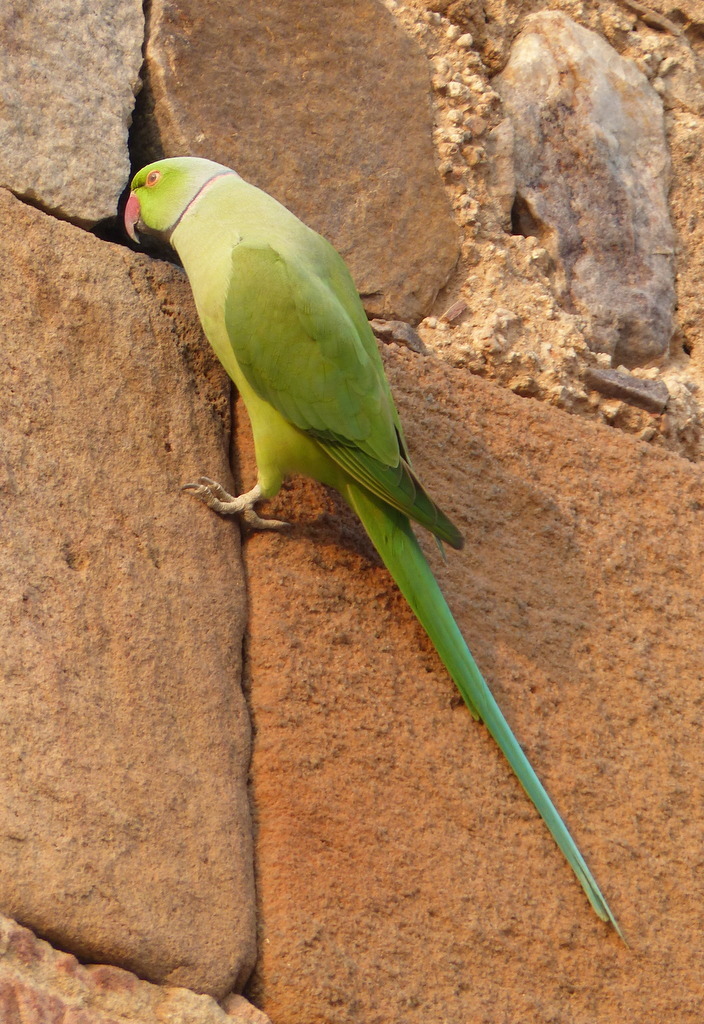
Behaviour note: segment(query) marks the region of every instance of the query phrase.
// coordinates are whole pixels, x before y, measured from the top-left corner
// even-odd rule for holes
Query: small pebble
[[[549,271],[552,262],[549,253],[543,247],[537,246],[530,252],[530,263],[543,273],[547,273]]]
[[[463,154],[468,165],[468,166],[473,167],[477,166],[483,159],[485,155],[484,149],[480,146],[470,146],[465,148]]]
[[[482,93],[485,89],[485,83],[479,75],[474,74],[470,74],[465,77],[465,82],[472,91],[476,93]]]
[[[467,302],[461,299],[451,305],[443,314],[441,319],[448,322],[453,323],[460,319],[460,318],[466,311],[468,307]]]
[[[452,81],[447,85],[447,91],[449,96],[454,99],[468,99],[470,94],[468,88],[460,82]]]
[[[482,135],[486,130],[488,126],[487,120],[477,115],[472,115],[466,119],[466,128],[475,136]]]

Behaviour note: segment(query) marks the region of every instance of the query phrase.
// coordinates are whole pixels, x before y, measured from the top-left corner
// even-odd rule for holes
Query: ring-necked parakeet
[[[204,331],[246,404],[253,431],[258,472],[256,487],[236,498],[206,477],[186,486],[218,513],[240,513],[254,527],[279,525],[259,517],[253,506],[276,494],[287,475],[304,474],[337,489],[360,518],[378,552],[431,639],[474,717],[482,720],[494,737],[578,878],[598,916],[622,933],[575,843],[511,731],[473,659],[411,529],[411,519],[454,548],[462,547],[460,532],[427,494],[412,470],[401,426],[372,331],[348,269],[335,249],[278,202],[222,165],[198,158],[174,158],[151,163],[135,175],[125,211],[126,231],[136,240],[135,229],[160,234],[176,249],[188,276]]]

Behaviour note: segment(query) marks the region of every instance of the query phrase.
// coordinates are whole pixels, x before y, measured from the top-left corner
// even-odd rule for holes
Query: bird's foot
[[[200,477],[197,482],[183,485],[182,490],[188,491],[214,511],[226,515],[240,515],[247,524],[254,529],[280,529],[289,525],[287,522],[273,519],[264,519],[259,516],[254,509],[254,505],[263,498],[261,489],[258,484],[248,492],[238,496],[232,496],[217,482],[207,477]]]

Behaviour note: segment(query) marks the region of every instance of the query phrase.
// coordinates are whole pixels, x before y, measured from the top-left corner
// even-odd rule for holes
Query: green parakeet
[[[201,158],[172,158],[149,164],[135,175],[125,210],[126,231],[136,240],[136,230],[162,235],[175,248],[187,273],[205,334],[246,404],[253,432],[258,473],[256,487],[235,498],[208,477],[186,486],[218,513],[240,513],[251,525],[262,528],[279,525],[259,517],[254,505],[276,494],[286,476],[302,473],[338,490],[360,518],[378,552],[436,648],[474,717],[482,720],[502,750],[580,882],[596,914],[622,932],[573,839],[524,754],[479,671],[416,540],[409,521],[416,521],[454,549],[463,545],[459,531],[426,492],[412,470],[402,430],[372,330],[346,265],[332,246],[266,193],[244,181],[233,170]]]

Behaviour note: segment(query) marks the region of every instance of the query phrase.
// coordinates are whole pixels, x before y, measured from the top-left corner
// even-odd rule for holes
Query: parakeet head
[[[161,160],[145,166],[134,177],[131,184],[131,192],[124,211],[124,222],[127,233],[134,241],[138,241],[137,232],[142,230],[169,236],[193,201],[215,180],[225,175],[237,175],[234,171],[224,166],[205,159],[190,157],[179,157]]]

